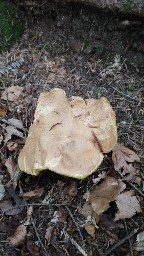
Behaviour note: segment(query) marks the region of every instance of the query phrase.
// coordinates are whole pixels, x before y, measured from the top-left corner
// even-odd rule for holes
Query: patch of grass
[[[5,49],[11,46],[18,40],[22,33],[22,22],[20,21],[20,17],[18,17],[18,11],[15,6],[7,2],[5,1],[7,0],[0,0],[0,52]]]

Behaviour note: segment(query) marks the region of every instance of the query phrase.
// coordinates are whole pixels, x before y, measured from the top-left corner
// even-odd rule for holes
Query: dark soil
[[[109,99],[116,113],[118,132],[118,141],[136,152],[143,161],[143,114],[142,97],[144,82],[144,19],[133,16],[120,16],[116,13],[112,13],[82,6],[69,4],[62,7],[53,6],[53,10],[34,10],[25,19],[26,28],[21,41],[8,52],[1,54],[0,72],[1,80],[1,91],[13,84],[23,87],[25,96],[16,102],[7,103],[2,100],[2,106],[7,109],[7,118],[17,118],[23,121],[24,127],[28,129],[32,121],[37,100],[41,91],[48,91],[55,87],[64,89],[68,96],[77,95],[87,98],[105,96]],[[84,228],[84,217],[77,211],[83,204],[83,195],[93,188],[93,180],[103,169],[115,177],[120,176],[112,169],[111,154],[109,154],[97,172],[82,181],[73,181],[50,172],[42,172],[37,178],[24,174],[19,181],[24,192],[30,191],[38,187],[44,187],[44,192],[41,197],[27,200],[28,204],[34,204],[33,219],[39,235],[47,251],[49,256],[59,255],[64,256],[82,255],[67,237],[65,231],[84,249],[89,256],[107,255],[114,256],[143,255],[143,253],[131,251],[136,240],[135,236],[118,246],[108,254],[105,254],[111,246],[124,238],[129,233],[137,228],[141,231],[144,227],[142,214],[138,214],[133,217],[124,221],[118,221],[113,225],[101,219],[94,237],[89,236]],[[14,233],[15,228],[20,225],[26,216],[26,206],[22,212],[13,216],[1,215],[0,223],[1,255],[46,255],[32,225],[29,228],[26,242],[22,247],[12,248],[8,245],[6,238]],[[63,203],[61,198],[62,188],[60,183],[71,184],[76,182],[78,194],[68,202],[69,208],[67,209],[62,205],[57,205]],[[59,210],[68,212],[64,222],[54,223],[54,213]],[[12,154],[3,143],[1,147],[2,159],[2,175],[5,171],[3,165],[4,161]],[[45,242],[46,229],[50,224],[54,227],[50,243]],[[113,221],[116,205],[112,204],[105,214]],[[42,200],[47,197],[48,205],[41,205]],[[13,156],[16,162],[19,150]],[[142,165],[138,164],[138,168],[142,173]],[[9,178],[5,173],[5,184]],[[66,71],[61,74],[61,67]],[[127,189],[132,188],[127,183]],[[19,187],[15,192],[19,194]],[[11,65],[11,70],[7,68]],[[54,74],[51,79],[50,74]],[[19,148],[23,147],[20,143]],[[14,137],[13,140],[19,139]]]

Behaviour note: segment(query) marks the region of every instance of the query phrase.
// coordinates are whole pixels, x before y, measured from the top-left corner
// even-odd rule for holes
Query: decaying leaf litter
[[[143,183],[142,163],[143,159],[142,116],[142,97],[144,61],[144,55],[142,45],[142,32],[144,28],[140,19],[133,17],[137,21],[136,26],[125,27],[123,21],[128,18],[97,12],[93,12],[82,7],[77,11],[70,5],[68,9],[54,10],[49,18],[43,13],[38,22],[27,28],[20,43],[7,52],[1,55],[1,69],[5,71],[1,77],[1,88],[2,94],[1,98],[0,117],[1,132],[0,136],[1,146],[1,191],[0,195],[2,199],[0,203],[1,212],[0,229],[1,243],[0,248],[4,255],[52,255],[106,255],[142,255],[142,240],[138,238],[143,230],[142,203]],[[92,175],[81,181],[75,180],[44,171],[37,178],[26,174],[21,175],[17,166],[18,155],[25,143],[25,139],[30,125],[33,121],[38,97],[42,91],[49,91],[53,88],[61,88],[65,90],[68,96],[80,96],[87,98],[106,96],[110,101],[116,113],[119,144],[114,148],[112,153],[106,155],[100,168]],[[33,204],[33,212],[27,217],[28,208]],[[10,241],[15,241],[16,248],[11,246]],[[6,70],[6,67],[11,65],[11,70]],[[120,145],[125,145],[127,149]],[[134,150],[135,154],[129,149]]]

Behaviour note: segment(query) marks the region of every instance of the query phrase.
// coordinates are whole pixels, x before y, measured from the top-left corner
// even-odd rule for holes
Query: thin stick
[[[131,256],[134,256],[133,251],[132,245],[130,237],[128,238],[130,247],[130,252]],[[124,224],[127,235],[129,236],[128,230],[127,227],[126,221],[124,219]]]
[[[134,229],[134,230],[120,241],[107,250],[106,252],[102,254],[102,256],[106,256],[110,254],[111,256],[111,253],[121,245],[127,240],[137,233],[138,229]]]
[[[73,215],[70,210],[68,206],[65,205],[65,206],[71,217],[78,231],[81,238],[82,243],[83,247],[84,251],[85,249],[85,243],[82,235],[77,223],[76,222]]]
[[[85,252],[75,240],[69,236],[69,238],[71,242],[83,256],[88,256]]]
[[[42,242],[42,241],[38,233],[36,226],[34,222],[33,216],[31,216],[31,222],[35,231],[37,237],[40,244],[44,251],[46,256],[48,256],[48,253],[43,243]]]
[[[139,100],[131,97],[131,96],[128,95],[120,91],[111,85],[110,85],[112,88],[120,94],[132,100],[139,102]]]

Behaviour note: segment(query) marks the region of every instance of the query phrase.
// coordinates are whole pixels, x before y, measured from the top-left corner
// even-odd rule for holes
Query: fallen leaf
[[[17,100],[21,93],[22,93],[23,89],[22,87],[16,86],[10,86],[12,87],[8,87],[2,94],[1,99],[6,100],[13,101]]]
[[[94,237],[95,232],[95,228],[92,224],[86,223],[85,226],[84,226],[87,232],[90,236]]]
[[[3,118],[6,116],[6,110],[4,108],[0,107],[0,117]]]
[[[86,202],[83,206],[81,210],[79,212],[86,218],[93,215],[93,209],[90,203],[88,202]]]
[[[17,247],[18,246],[23,245],[26,238],[27,231],[27,227],[30,223],[30,219],[33,209],[33,208],[34,207],[30,206],[27,211],[27,219],[25,223],[20,225],[15,231],[13,235],[9,237],[8,238],[9,243],[12,245]]]
[[[8,238],[9,243],[12,245],[17,247],[18,246],[23,245],[26,237],[27,232],[26,227],[25,225],[21,224],[15,231],[13,235],[9,237]]]
[[[4,196],[5,192],[5,190],[4,186],[1,182],[0,180],[0,199],[1,201]]]
[[[17,143],[13,141],[8,141],[6,145],[9,151],[11,151],[11,152],[16,150],[18,147],[18,143]]]
[[[63,68],[58,68],[60,69],[57,69],[56,73],[58,74],[56,75],[63,76],[66,74],[66,70]]]
[[[45,238],[48,242],[49,245],[51,238],[54,228],[54,226],[49,226],[46,230]]]
[[[16,127],[16,128],[20,129],[24,129],[22,121],[14,118],[10,118],[12,119],[8,119],[9,124]]]
[[[64,188],[61,195],[62,203],[66,203],[72,201],[75,196],[76,195],[78,191],[77,190],[77,186],[75,182],[71,182],[70,184],[65,187]]]
[[[69,214],[68,213],[68,212],[65,207],[61,206],[60,206],[57,211],[57,215],[60,222],[65,222]]]
[[[35,256],[39,256],[40,254],[40,247],[33,242],[28,240],[27,241],[27,248],[30,253]]]
[[[35,189],[35,190],[23,193],[19,194],[25,198],[39,197],[38,198],[42,195],[42,194],[44,190],[43,188],[38,188],[40,189]]]
[[[98,184],[96,183],[100,182],[100,180],[106,178],[107,174],[105,171],[103,171],[97,176],[99,177],[95,178],[92,180],[94,184]]]
[[[134,249],[137,251],[144,251],[144,231],[137,234],[137,241],[134,245]]]
[[[48,83],[49,82],[53,82],[55,79],[55,74],[54,73],[50,73],[47,78]]]
[[[16,164],[11,156],[5,161],[5,165],[7,168],[7,170],[10,176],[11,180],[15,179],[14,178],[14,176],[16,169]]]
[[[116,198],[121,188],[120,181],[112,177],[106,177],[106,179],[98,186],[97,184],[91,193],[90,196],[90,202],[92,206],[93,209],[97,215],[99,215],[101,214],[109,208],[109,202],[114,201]]]
[[[122,145],[117,143],[117,144],[112,151],[113,151],[112,155],[112,159],[113,161],[115,170],[120,171],[122,169],[123,174],[130,173],[135,173],[136,170],[135,169],[132,165],[133,164],[128,164],[127,162],[131,163],[135,161],[140,161],[140,159],[136,153],[126,147]]]
[[[1,221],[0,222],[0,232],[3,233],[8,233],[10,228],[9,227],[5,220]]]
[[[4,200],[0,202],[0,208],[3,213],[9,216],[12,215],[12,216],[17,214],[21,212],[22,211],[24,207],[16,206],[14,207],[11,202],[7,200]]]
[[[141,212],[141,208],[139,202],[136,197],[137,196],[133,196],[134,192],[133,190],[129,190],[131,191],[127,191],[118,195],[116,199],[116,203],[119,210],[120,211],[116,214],[115,219],[116,220],[122,219],[129,218],[133,216],[138,212],[140,213]]]
[[[10,134],[10,139],[12,135],[18,136],[19,137],[24,138],[23,133],[16,129],[15,127],[11,126],[7,126],[6,128],[6,132],[7,132],[9,136]]]

